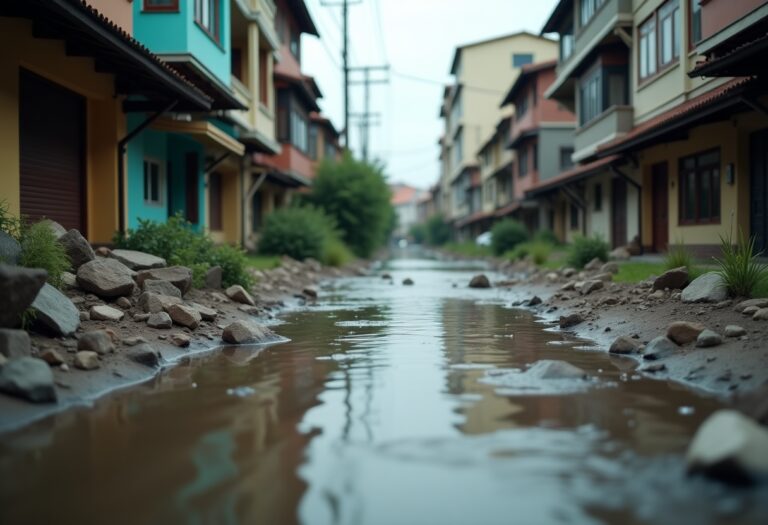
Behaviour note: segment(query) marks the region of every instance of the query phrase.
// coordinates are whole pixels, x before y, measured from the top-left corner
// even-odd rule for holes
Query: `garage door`
[[[84,162],[85,140],[85,105],[82,97],[22,69],[20,77],[20,199],[21,213],[34,221],[44,217],[57,221],[67,229],[76,228],[85,233],[85,175]]]

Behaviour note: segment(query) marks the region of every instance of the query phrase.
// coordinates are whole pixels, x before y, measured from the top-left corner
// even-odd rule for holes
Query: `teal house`
[[[166,62],[175,73],[183,77],[213,101],[210,113],[201,113],[177,100],[147,102],[140,97],[135,97],[125,103],[128,127],[132,137],[126,146],[127,228],[136,228],[140,219],[163,221],[179,212],[198,230],[207,231],[218,226],[223,208],[220,179],[222,170],[236,172],[246,148],[234,137],[231,128],[215,120],[227,110],[242,110],[248,108],[235,97],[231,88],[231,73],[230,2],[225,0],[133,0],[133,29],[135,38]]]

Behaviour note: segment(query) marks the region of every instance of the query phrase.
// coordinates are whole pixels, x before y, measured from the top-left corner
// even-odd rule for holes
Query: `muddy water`
[[[112,396],[88,408],[75,409],[0,438],[0,523],[378,524],[491,524],[604,523],[737,524],[768,523],[767,491],[729,491],[713,483],[685,478],[682,454],[697,425],[719,404],[671,384],[641,379],[632,373],[632,362],[617,360],[548,329],[525,311],[509,308],[510,293],[498,290],[468,291],[464,286],[474,271],[459,265],[419,260],[398,260],[389,264],[395,286],[379,278],[350,278],[325,291],[318,306],[286,316],[278,331],[293,341],[263,350],[239,348],[190,359],[147,384]],[[524,367],[541,359],[564,359],[588,371],[592,381],[525,381]],[[398,284],[406,275],[416,281],[412,288]]]

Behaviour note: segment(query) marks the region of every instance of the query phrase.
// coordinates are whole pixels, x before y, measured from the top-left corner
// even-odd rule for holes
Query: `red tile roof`
[[[620,158],[618,155],[612,155],[586,164],[579,165],[553,178],[540,183],[527,192],[532,194],[539,193],[552,189],[569,182],[574,182],[599,171]]]
[[[416,188],[409,186],[401,185],[396,187],[395,188],[391,200],[392,205],[396,206],[400,205],[407,204],[414,202],[418,192]]]

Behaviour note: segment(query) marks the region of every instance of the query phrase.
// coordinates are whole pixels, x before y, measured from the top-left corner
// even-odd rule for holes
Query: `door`
[[[85,187],[85,106],[83,98],[76,94],[25,70],[20,71],[19,98],[20,182],[20,202],[21,214],[34,221],[45,217],[58,222],[67,229],[75,228],[87,235],[86,228]]]
[[[627,184],[625,180],[617,178],[612,180],[612,243],[614,248],[627,246]]]
[[[193,224],[199,224],[199,166],[197,153],[187,153],[185,156],[185,216],[186,220]]]
[[[209,228],[213,231],[219,231],[223,230],[223,217],[222,194],[222,176],[219,172],[210,173],[209,180]]]
[[[667,251],[669,241],[669,209],[668,186],[668,164],[666,162],[657,164],[652,167],[652,238],[653,251],[659,253]]]
[[[750,231],[751,235],[755,237],[755,250],[764,254],[768,248],[768,129],[752,134],[750,145]]]

